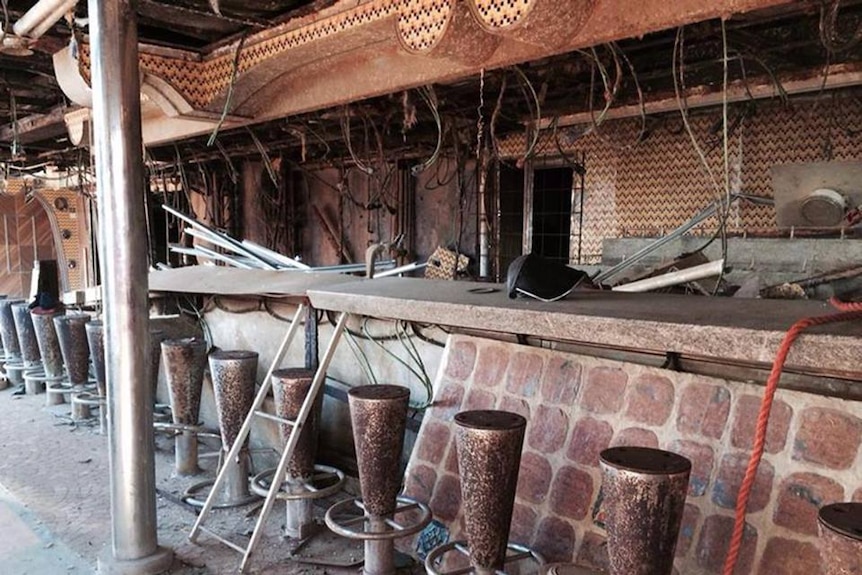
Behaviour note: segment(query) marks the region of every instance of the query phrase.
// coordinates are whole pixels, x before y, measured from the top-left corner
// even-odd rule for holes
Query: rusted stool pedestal
[[[837,503],[822,507],[818,514],[819,540],[821,563],[824,567],[824,575],[862,575],[862,503]]]
[[[283,479],[277,497],[286,501],[285,537],[297,539],[305,539],[314,533],[313,500],[329,496],[340,490],[344,480],[344,474],[336,468],[315,464],[322,399],[320,395],[306,421],[287,466],[286,475]],[[314,371],[300,368],[275,370],[271,376],[277,417],[296,421],[312,383]],[[272,484],[276,469],[272,468],[259,473],[252,481],[251,488],[259,496],[266,497]],[[280,429],[282,444],[287,443],[292,427],[282,422]]]
[[[11,306],[14,321],[24,368],[22,375],[24,381],[26,393],[35,395],[45,391],[44,371],[41,361],[41,357],[32,319],[30,313],[29,304],[22,302]]]
[[[46,405],[50,406],[65,403],[62,394],[48,393],[48,389],[54,384],[61,382],[64,378],[63,371],[63,360],[54,324],[54,318],[65,314],[63,310],[43,311],[34,311],[30,312],[41,357],[46,395]]]
[[[237,439],[241,427],[253,404],[258,360],[258,353],[251,351],[217,351],[209,355],[209,365],[222,439],[222,454],[226,456]],[[244,505],[256,500],[257,496],[249,492],[249,452],[247,445],[242,448],[235,460],[229,460],[225,457],[220,464],[226,468],[224,489],[214,507],[224,508]],[[184,500],[193,505],[202,507],[207,499],[206,495],[198,498],[197,494],[213,484],[215,480],[209,480],[192,486],[184,493]]]
[[[172,417],[170,413],[170,405],[159,403],[157,396],[162,354],[161,342],[167,338],[166,331],[150,327],[149,331],[150,353],[150,362],[151,368],[149,373],[150,377],[149,385],[151,390],[154,409],[154,421],[158,423],[166,423],[171,421]]]
[[[611,575],[668,575],[672,574],[675,548],[683,514],[692,462],[684,457],[667,451],[641,447],[618,447],[605,450],[599,455],[602,477]]]
[[[371,575],[387,575],[395,573],[394,539],[409,536],[422,530],[431,521],[431,512],[427,506],[405,497],[397,497],[401,484],[400,464],[410,391],[405,387],[390,385],[373,385],[353,388],[348,393],[352,427],[357,457],[362,498],[344,501],[332,506],[326,513],[325,522],[332,531],[346,538],[363,540],[365,549],[364,573]],[[414,513],[411,524],[403,525],[395,521],[395,516],[408,512]],[[362,512],[362,516],[343,519],[347,512],[358,509]]]
[[[198,465],[198,446],[197,431],[204,431],[199,425],[199,415],[204,371],[206,364],[206,341],[195,338],[164,340],[160,342],[170,397],[173,424],[161,424],[163,428],[174,430],[177,434],[175,440],[175,472],[179,475],[194,475],[200,472]]]
[[[102,320],[93,320],[85,324],[85,328],[96,387],[96,393],[80,392],[75,399],[75,402],[90,406],[99,407],[100,432],[103,436],[107,434],[107,400],[104,337],[104,328]]]
[[[544,564],[544,558],[525,546],[509,543],[508,538],[513,510],[522,448],[527,420],[520,415],[504,411],[481,410],[461,412],[455,416],[458,465],[461,483],[462,505],[468,541],[456,541],[437,547],[428,554],[425,564],[427,572],[432,575],[455,573],[441,570],[441,565],[448,552],[455,551],[470,557],[472,568],[468,570],[458,569],[459,573],[470,572],[485,575],[503,572],[507,564],[529,559],[540,565]]]
[[[0,338],[2,340],[5,353],[4,364],[4,372],[9,383],[16,386],[24,383],[23,375],[26,369],[21,356],[21,351],[11,305],[15,304],[24,303],[23,299],[0,299]]]
[[[92,390],[86,387],[89,382],[89,349],[85,326],[92,319],[88,314],[69,314],[55,317],[54,324],[66,370],[67,381],[60,384],[48,386],[47,393],[70,394],[72,406],[72,419],[77,420],[88,419],[91,415],[90,408],[92,404],[88,397]],[[82,393],[88,394],[80,401],[75,401],[77,396]]]

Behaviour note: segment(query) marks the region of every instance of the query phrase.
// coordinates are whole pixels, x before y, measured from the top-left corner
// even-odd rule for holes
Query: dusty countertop
[[[606,291],[577,292],[558,302],[546,303],[530,299],[509,299],[504,285],[405,278],[385,278],[310,288],[308,295],[314,308],[382,318],[399,319],[461,328],[540,337],[558,340],[749,362],[771,363],[788,328],[800,318],[836,313],[827,302],[718,298],[657,294],[630,294]],[[862,380],[862,320],[817,327],[800,337],[789,356],[788,365],[801,368],[818,369],[826,366],[832,373],[843,373]]]

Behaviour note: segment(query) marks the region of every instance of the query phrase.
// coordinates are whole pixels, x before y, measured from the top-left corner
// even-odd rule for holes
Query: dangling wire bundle
[[[435,149],[432,155],[421,164],[414,165],[411,169],[412,175],[416,176],[432,165],[436,162],[442,149],[443,133],[443,128],[435,92],[431,86],[423,86],[418,89],[419,94],[428,106],[431,111],[436,123],[437,131],[437,140]]]

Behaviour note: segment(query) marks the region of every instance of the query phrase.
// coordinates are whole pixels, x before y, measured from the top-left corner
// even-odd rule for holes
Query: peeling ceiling
[[[674,96],[674,52],[682,66],[677,69],[677,82],[700,90],[721,89],[724,44],[721,21],[713,20],[686,26],[683,36],[669,30],[528,63],[515,68],[488,71],[484,80],[485,108],[499,134],[520,130],[538,115],[546,119],[590,111],[598,115],[605,106],[629,105]],[[258,154],[260,146],[273,153],[283,152],[304,160],[347,156],[346,136],[368,155],[381,148],[394,156],[419,157],[434,149],[439,131],[432,111],[439,112],[446,147],[461,139],[466,145],[474,132],[481,79],[473,77],[451,83],[434,85],[427,102],[418,90],[395,94],[353,104],[348,109],[326,110],[220,133],[221,150],[206,146],[207,136],[150,150],[151,157],[159,161],[172,161],[177,153],[201,159]],[[780,94],[782,77],[809,76],[829,64],[861,62],[862,0],[828,4],[811,0],[729,18],[725,25],[729,81],[773,83]],[[68,43],[72,31],[63,19],[32,46],[33,55],[21,56],[0,53],[0,162],[14,152],[25,165],[51,161],[61,164],[79,162],[82,154],[69,143],[61,117],[67,103],[54,77],[50,54]],[[237,0],[138,0],[139,32],[142,43],[206,54],[238,37],[331,6],[336,0],[274,0],[254,3]],[[15,22],[33,3],[29,1],[8,0],[8,22]],[[76,33],[85,33],[86,2],[78,2]],[[405,115],[416,114],[416,126],[405,128]],[[840,8],[833,20],[828,5]],[[13,130],[13,118],[20,120]]]

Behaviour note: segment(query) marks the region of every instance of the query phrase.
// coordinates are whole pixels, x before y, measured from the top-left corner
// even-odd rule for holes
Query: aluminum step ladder
[[[298,415],[294,420],[285,419],[262,411],[264,402],[272,386],[272,374],[280,365],[292,341],[299,329],[306,304],[299,304],[297,311],[269,369],[251,408],[228,455],[228,460],[237,457],[249,435],[253,421],[257,417],[291,426],[291,432],[281,455],[273,480],[258,516],[255,527],[247,546],[236,543],[203,526],[213,508],[226,476],[226,466],[222,467],[202,508],[188,536],[190,541],[196,542],[200,534],[204,533],[240,553],[243,557],[238,572],[244,573],[249,564],[250,557],[263,534],[264,527],[272,510],[282,483],[278,478],[284,478],[288,463],[294,451],[302,430],[313,408],[315,401],[323,386],[328,368],[346,324],[349,315],[345,312],[340,314],[326,349]]]

